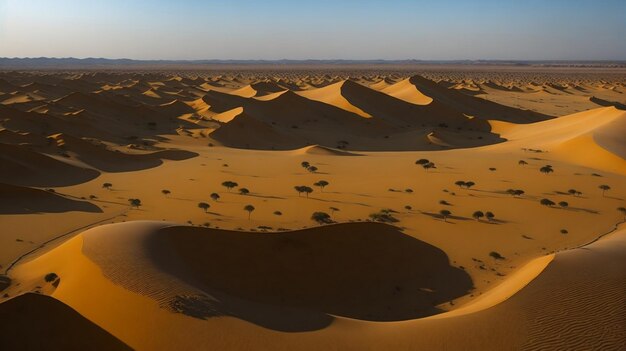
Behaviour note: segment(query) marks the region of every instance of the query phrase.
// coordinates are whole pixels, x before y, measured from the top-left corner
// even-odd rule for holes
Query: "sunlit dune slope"
[[[626,133],[626,111],[619,110],[613,107],[605,107],[578,113],[552,120],[526,125],[517,125],[500,122],[492,122],[494,131],[509,141],[501,147],[522,147],[548,151],[556,154],[561,158],[574,163],[583,164],[620,173],[626,172],[626,147],[623,140]]]
[[[624,259],[624,230],[585,248],[559,253],[543,272],[530,268],[538,277],[526,284],[531,277],[513,275],[508,279],[523,279],[525,283],[516,285],[520,291],[490,307],[473,309],[468,313],[451,312],[414,320],[430,308],[426,306],[470,288],[471,282],[460,269],[449,267],[445,254],[436,248],[407,236],[393,227],[372,223],[344,224],[276,234],[235,232],[179,226],[156,222],[130,222],[99,227],[88,231],[44,255],[16,268],[13,277],[21,286],[7,290],[12,294],[40,283],[46,291],[133,348],[166,349],[173,347],[210,347],[244,349],[252,343],[258,349],[316,349],[331,344],[346,349],[360,349],[384,345],[398,349],[425,348],[473,349],[504,348],[537,350],[565,345],[575,349],[601,345],[604,350],[620,350],[626,331],[622,322],[626,312],[617,296],[624,291],[624,270],[612,263]],[[47,272],[55,272],[60,278],[55,287],[41,281]],[[411,315],[411,320],[382,323],[367,320],[405,319]],[[585,296],[588,302],[584,307],[579,304],[577,296]],[[54,314],[63,321],[73,319],[63,314]]]

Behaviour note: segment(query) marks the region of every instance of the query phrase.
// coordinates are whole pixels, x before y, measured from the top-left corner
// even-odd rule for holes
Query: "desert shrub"
[[[495,251],[493,251],[489,253],[489,256],[497,260],[503,260],[506,258],[502,256],[502,255]]]
[[[57,274],[52,272],[45,275],[44,280],[49,283],[53,282],[58,279],[58,275]]]

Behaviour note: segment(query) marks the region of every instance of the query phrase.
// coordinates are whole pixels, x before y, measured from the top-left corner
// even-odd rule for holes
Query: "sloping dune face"
[[[405,101],[418,105],[427,105],[434,100],[430,97],[425,95],[417,89],[416,85],[412,84],[411,79],[406,79],[385,88],[381,91],[389,95]]]
[[[49,213],[74,211],[95,212],[102,212],[99,207],[89,202],[66,198],[55,194],[51,192],[37,189],[0,183],[0,214],[25,214],[43,212]]]
[[[432,81],[420,76],[413,76],[409,81],[420,92],[449,108],[464,113],[464,114],[486,119],[507,121],[515,123],[526,123],[535,122],[547,119],[552,117],[546,115],[531,111],[522,110],[505,106],[461,93],[453,89],[448,89]]]
[[[426,105],[417,105],[374,90],[351,80],[344,80],[324,87],[295,93],[287,91],[270,100],[262,100],[215,92],[211,92],[204,97],[217,114],[216,118],[224,122],[219,129],[212,133],[211,137],[226,146],[253,149],[292,149],[314,144],[330,147],[348,147],[355,150],[407,150],[438,149],[477,146],[501,141],[495,134],[491,133],[487,121],[466,116],[460,111],[449,108],[437,102],[433,102]],[[426,137],[432,131],[446,131],[455,134],[446,145],[433,143]],[[247,117],[228,119],[221,118],[238,107],[243,107]]]
[[[188,227],[167,227],[156,230],[162,223],[127,224],[116,231],[115,227],[84,233],[84,252],[102,268],[105,275],[123,286],[156,299],[164,306],[194,316],[231,315],[271,327],[269,320],[278,319],[284,310],[321,321],[335,315],[357,319],[383,321],[412,319],[438,313],[437,305],[465,294],[473,287],[469,276],[458,268],[450,266],[446,255],[439,249],[404,234],[394,227],[383,224],[371,223],[340,224],[298,231],[273,234],[249,233]],[[260,320],[254,317],[254,311],[264,310],[265,316]],[[172,277],[180,280],[178,288],[172,285]],[[129,225],[141,229],[129,230]]]
[[[398,70],[393,72],[327,71],[156,72],[0,72],[0,349],[59,349],[218,350],[624,350],[626,337],[624,230],[626,157],[624,146],[626,119],[623,75],[600,75],[596,69],[577,77],[542,68],[538,74],[516,73],[508,67],[505,72],[451,72]]]
[[[81,349],[98,350],[133,350],[101,328],[58,300],[47,296],[35,294],[25,294],[0,305],[0,334],[3,348],[16,350],[21,349],[52,349],[77,350]],[[66,331],[72,330],[71,334]]]
[[[183,266],[189,274],[189,283],[207,286],[234,296],[265,304],[320,311],[328,314],[366,320],[396,320],[411,319],[436,313],[436,305],[467,293],[473,284],[465,272],[450,265],[444,252],[430,245],[410,237],[387,225],[372,223],[338,224],[337,225],[271,235],[178,227],[162,229],[151,244],[164,260],[158,263],[162,269],[176,272],[170,267]],[[393,269],[402,266],[404,270]],[[176,260],[180,264],[170,264]]]
[[[556,153],[562,158],[575,163],[580,163],[621,173],[626,172],[626,148],[623,141],[623,137],[626,132],[626,111],[619,110],[613,107],[607,107],[587,111],[529,125],[494,124],[494,131],[499,132],[501,136],[509,140],[507,144],[512,147],[527,147],[546,150]]]
[[[615,262],[624,262],[626,249],[626,230],[622,230],[606,240],[602,240],[586,247],[559,254],[542,274],[517,296],[507,304],[512,307],[523,312],[528,334],[522,345],[523,349],[532,350],[561,349],[580,350],[588,349],[617,350],[626,348],[626,305],[622,302],[626,292],[626,269]]]
[[[156,349],[198,346],[237,349],[247,349],[251,343],[258,349],[316,349],[331,344],[344,349],[362,349],[374,345],[403,349],[423,348],[428,349],[585,349],[620,350],[624,347],[626,309],[621,302],[624,291],[625,271],[617,263],[624,260],[626,231],[622,230],[583,248],[559,253],[529,285],[521,284],[510,298],[491,307],[474,309],[469,304],[470,313],[451,312],[394,323],[376,323],[372,321],[405,319],[413,300],[432,303],[449,294],[453,295],[471,287],[471,282],[460,269],[451,269],[443,252],[434,247],[407,237],[392,226],[369,223],[345,224],[278,234],[236,232],[170,225],[166,223],[144,221],[102,226],[88,231],[44,255],[17,268],[15,277],[27,286],[53,268],[59,274],[60,282],[53,295],[111,332],[132,347]],[[19,321],[8,326],[11,342],[33,326],[19,323],[36,311],[63,323],[72,325],[97,339],[100,333],[76,318],[72,310],[54,300],[29,302],[28,313],[13,307],[25,301],[19,299],[0,306],[5,321]],[[146,318],[154,319],[133,333],[127,327]],[[81,265],[68,263],[66,257],[71,257]],[[159,308],[146,301],[145,297],[158,303]],[[338,313],[332,316],[319,310]],[[65,328],[58,335],[68,335]]]
[[[36,186],[60,186],[84,182],[92,179],[98,176],[99,172],[92,169],[82,168],[74,166],[40,153],[36,152],[25,146],[4,144],[0,144],[0,181],[17,185]]]
[[[264,77],[231,74],[205,78],[197,77],[192,78],[154,74],[119,73],[11,77],[19,82],[5,81],[3,95],[12,94],[15,87],[28,88],[30,95],[11,96],[0,103],[0,117],[6,118],[2,126],[13,132],[28,132],[47,135],[60,134],[82,138],[88,137],[121,146],[129,143],[138,148],[164,140],[162,135],[184,133],[201,125],[231,130],[210,134],[211,142],[231,147],[253,149],[294,149],[316,144],[328,147],[340,146],[354,150],[377,151],[437,150],[481,146],[503,141],[490,131],[487,119],[524,123],[550,118],[545,115],[502,105],[462,93],[449,87],[450,82],[435,82],[420,76],[404,77],[395,76],[351,77],[343,75]],[[446,131],[457,134],[444,143],[433,142],[426,135]],[[248,117],[236,119],[244,109]],[[249,133],[257,129],[259,134]]]
[[[333,84],[321,88],[305,91],[299,93],[300,95],[310,99],[326,103],[337,107],[356,114],[362,117],[371,118],[371,115],[363,111],[358,107],[350,103],[342,94],[342,88],[345,82],[341,82]]]

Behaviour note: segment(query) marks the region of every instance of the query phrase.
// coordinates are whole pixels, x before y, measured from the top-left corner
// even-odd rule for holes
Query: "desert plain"
[[[626,86],[626,68],[491,68],[469,67],[410,69],[353,68],[347,69],[148,70],[0,71],[0,330],[2,348],[185,350],[200,349],[233,350],[623,350],[626,346]]]

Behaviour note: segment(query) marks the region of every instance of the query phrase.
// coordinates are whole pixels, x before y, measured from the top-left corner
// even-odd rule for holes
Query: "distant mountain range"
[[[32,58],[14,58],[0,57],[0,69],[4,70],[19,69],[86,69],[109,68],[202,68],[234,66],[260,66],[273,67],[296,66],[406,66],[443,65],[510,66],[545,67],[591,67],[626,68],[626,61],[558,61],[500,60],[340,60],[248,60],[221,60],[217,59],[201,60],[143,60],[96,58],[50,58],[46,57]]]

